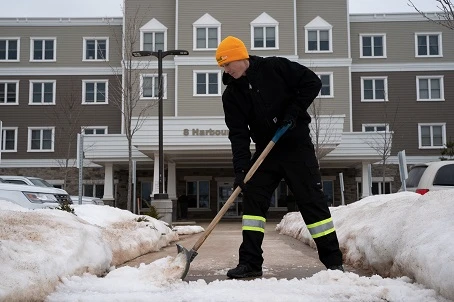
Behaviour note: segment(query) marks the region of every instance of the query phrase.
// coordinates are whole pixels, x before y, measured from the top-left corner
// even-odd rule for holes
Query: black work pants
[[[243,215],[259,216],[266,218],[272,195],[282,179],[284,179],[295,197],[298,207],[307,226],[308,225],[322,221],[331,217],[331,215],[322,190],[320,172],[312,143],[299,145],[290,149],[278,144],[272,149],[270,153],[246,185],[246,189],[243,195]],[[261,247],[264,236],[263,232],[247,230],[242,230],[243,240],[239,250],[239,263],[248,265],[255,270],[260,270],[263,263],[262,249]],[[336,231],[314,239],[321,262],[327,267],[342,264],[342,254],[340,250]]]

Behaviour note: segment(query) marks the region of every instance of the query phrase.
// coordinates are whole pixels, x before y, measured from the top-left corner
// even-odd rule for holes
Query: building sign
[[[209,130],[204,129],[200,129],[196,128],[197,129],[183,129],[183,132],[184,136],[228,136],[229,132],[229,130],[219,130],[207,129]]]

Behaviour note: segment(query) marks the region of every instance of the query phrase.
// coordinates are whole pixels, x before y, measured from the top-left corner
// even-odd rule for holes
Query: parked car
[[[43,187],[49,187],[54,188],[54,186],[42,178],[26,176],[0,175],[0,179],[7,183],[19,184],[36,186]],[[96,197],[82,196],[82,203],[87,204],[104,205],[102,199]],[[74,204],[78,204],[79,199],[78,196],[70,196],[70,198]],[[69,194],[64,190],[56,188],[55,189],[63,191],[62,194]]]
[[[5,200],[30,209],[45,208],[55,208],[65,203],[72,204],[72,202],[67,192],[57,188],[24,185],[1,182],[0,185],[0,200]]]
[[[408,177],[406,181],[406,190],[418,193],[423,195],[430,191],[454,189],[454,161],[446,161],[432,162],[421,164],[417,164],[411,167],[410,171],[408,173]],[[402,188],[398,191],[402,191]]]

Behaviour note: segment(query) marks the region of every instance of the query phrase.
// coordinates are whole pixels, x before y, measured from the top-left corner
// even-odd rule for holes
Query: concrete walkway
[[[325,268],[319,260],[316,250],[289,236],[279,234],[275,229],[280,220],[278,221],[267,221],[264,241],[262,247],[264,253],[263,278],[291,279],[295,278],[299,279],[309,277]],[[199,249],[198,254],[191,264],[185,281],[192,281],[203,279],[208,281],[229,279],[226,276],[228,269],[235,267],[238,263],[238,249],[242,241],[241,230],[241,221],[222,220],[215,228]],[[130,266],[137,266],[141,263],[149,263],[169,255],[175,257],[177,253],[176,243],[190,250],[199,238],[200,234],[180,236],[180,240],[157,252],[144,255],[124,264]],[[363,276],[369,276],[368,272],[355,269],[346,265],[345,269]],[[206,229],[211,221],[195,222]]]

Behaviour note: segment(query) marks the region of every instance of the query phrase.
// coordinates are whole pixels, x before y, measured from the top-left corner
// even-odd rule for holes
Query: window
[[[279,49],[278,32],[278,28],[279,22],[278,22],[264,11],[261,15],[251,22],[251,49]]]
[[[210,181],[206,180],[196,180],[192,181],[187,181],[186,186],[186,194],[188,197],[188,208],[197,208],[208,209],[209,207],[210,196],[209,192],[210,186]]]
[[[31,38],[31,54],[30,61],[56,61],[56,38]]]
[[[442,37],[441,33],[415,33],[415,39],[416,57],[442,57]]]
[[[154,18],[140,28],[140,46],[141,50],[152,51],[156,51],[160,50],[165,51],[167,48],[167,29],[164,25]]]
[[[367,102],[370,101],[388,101],[387,94],[387,77],[369,78],[365,77],[361,79],[361,101]]]
[[[333,52],[332,43],[332,26],[320,17],[317,17],[305,26],[305,36],[306,52],[310,53],[329,52]]]
[[[362,127],[362,131],[365,132],[388,132],[389,130],[389,125],[387,124],[363,124]]]
[[[106,126],[100,126],[98,127],[83,127],[84,134],[87,135],[100,135],[107,134],[108,132],[108,127]]]
[[[104,61],[102,60],[109,61],[109,42],[108,38],[102,37],[104,38],[84,38],[83,53],[83,60],[92,61]]]
[[[31,80],[30,85],[29,104],[48,104],[53,105],[55,104],[56,86],[56,81],[54,80],[37,81]]]
[[[108,104],[108,80],[98,80],[94,81],[90,80],[83,80],[83,97],[82,104]]]
[[[16,127],[4,127],[2,128],[1,137],[1,141],[0,150],[3,152],[17,152],[17,138],[18,128]]]
[[[437,149],[441,148],[446,145],[446,124],[444,123],[428,124],[424,124],[420,123],[422,124],[418,124],[419,146],[420,149]]]
[[[6,62],[4,61],[13,62],[18,62],[19,60],[20,46],[20,38],[1,38],[0,36],[0,62]]]
[[[333,74],[331,73],[318,73],[318,75],[322,83],[322,86],[319,95],[319,97],[324,98],[333,97],[333,86],[332,82]]]
[[[54,152],[54,137],[55,127],[50,127],[42,128],[28,127],[28,152],[38,152],[43,151],[45,152],[50,151]]]
[[[0,81],[0,105],[18,105],[19,95],[19,81],[14,80],[12,81]]]
[[[417,77],[417,101],[444,101],[444,91],[443,76],[431,76],[429,77]]]
[[[104,195],[104,184],[83,184],[83,195],[89,197],[95,197],[100,198],[102,199]]]
[[[330,205],[328,206],[333,206],[334,202],[334,185],[333,180],[322,180],[322,187],[325,197],[326,202]]]
[[[193,30],[194,34],[193,49],[196,50],[215,50],[218,46],[221,33],[221,23],[208,14],[204,14],[203,16],[193,23]]]
[[[360,58],[386,58],[386,34],[360,34]]]
[[[383,187],[383,181],[372,181],[371,195],[375,195],[390,194],[392,193],[392,183],[393,181],[389,180],[391,181],[386,180]],[[360,182],[357,182],[357,191],[358,193],[357,198],[359,201],[362,197],[362,182],[358,181]],[[391,177],[386,177],[387,180]]]
[[[194,96],[220,96],[221,71],[194,71]]]
[[[159,95],[159,78],[158,74],[145,74],[141,75],[141,98],[144,99],[158,99]],[[163,99],[167,99],[167,74],[163,74],[163,80],[162,84],[163,94]]]

